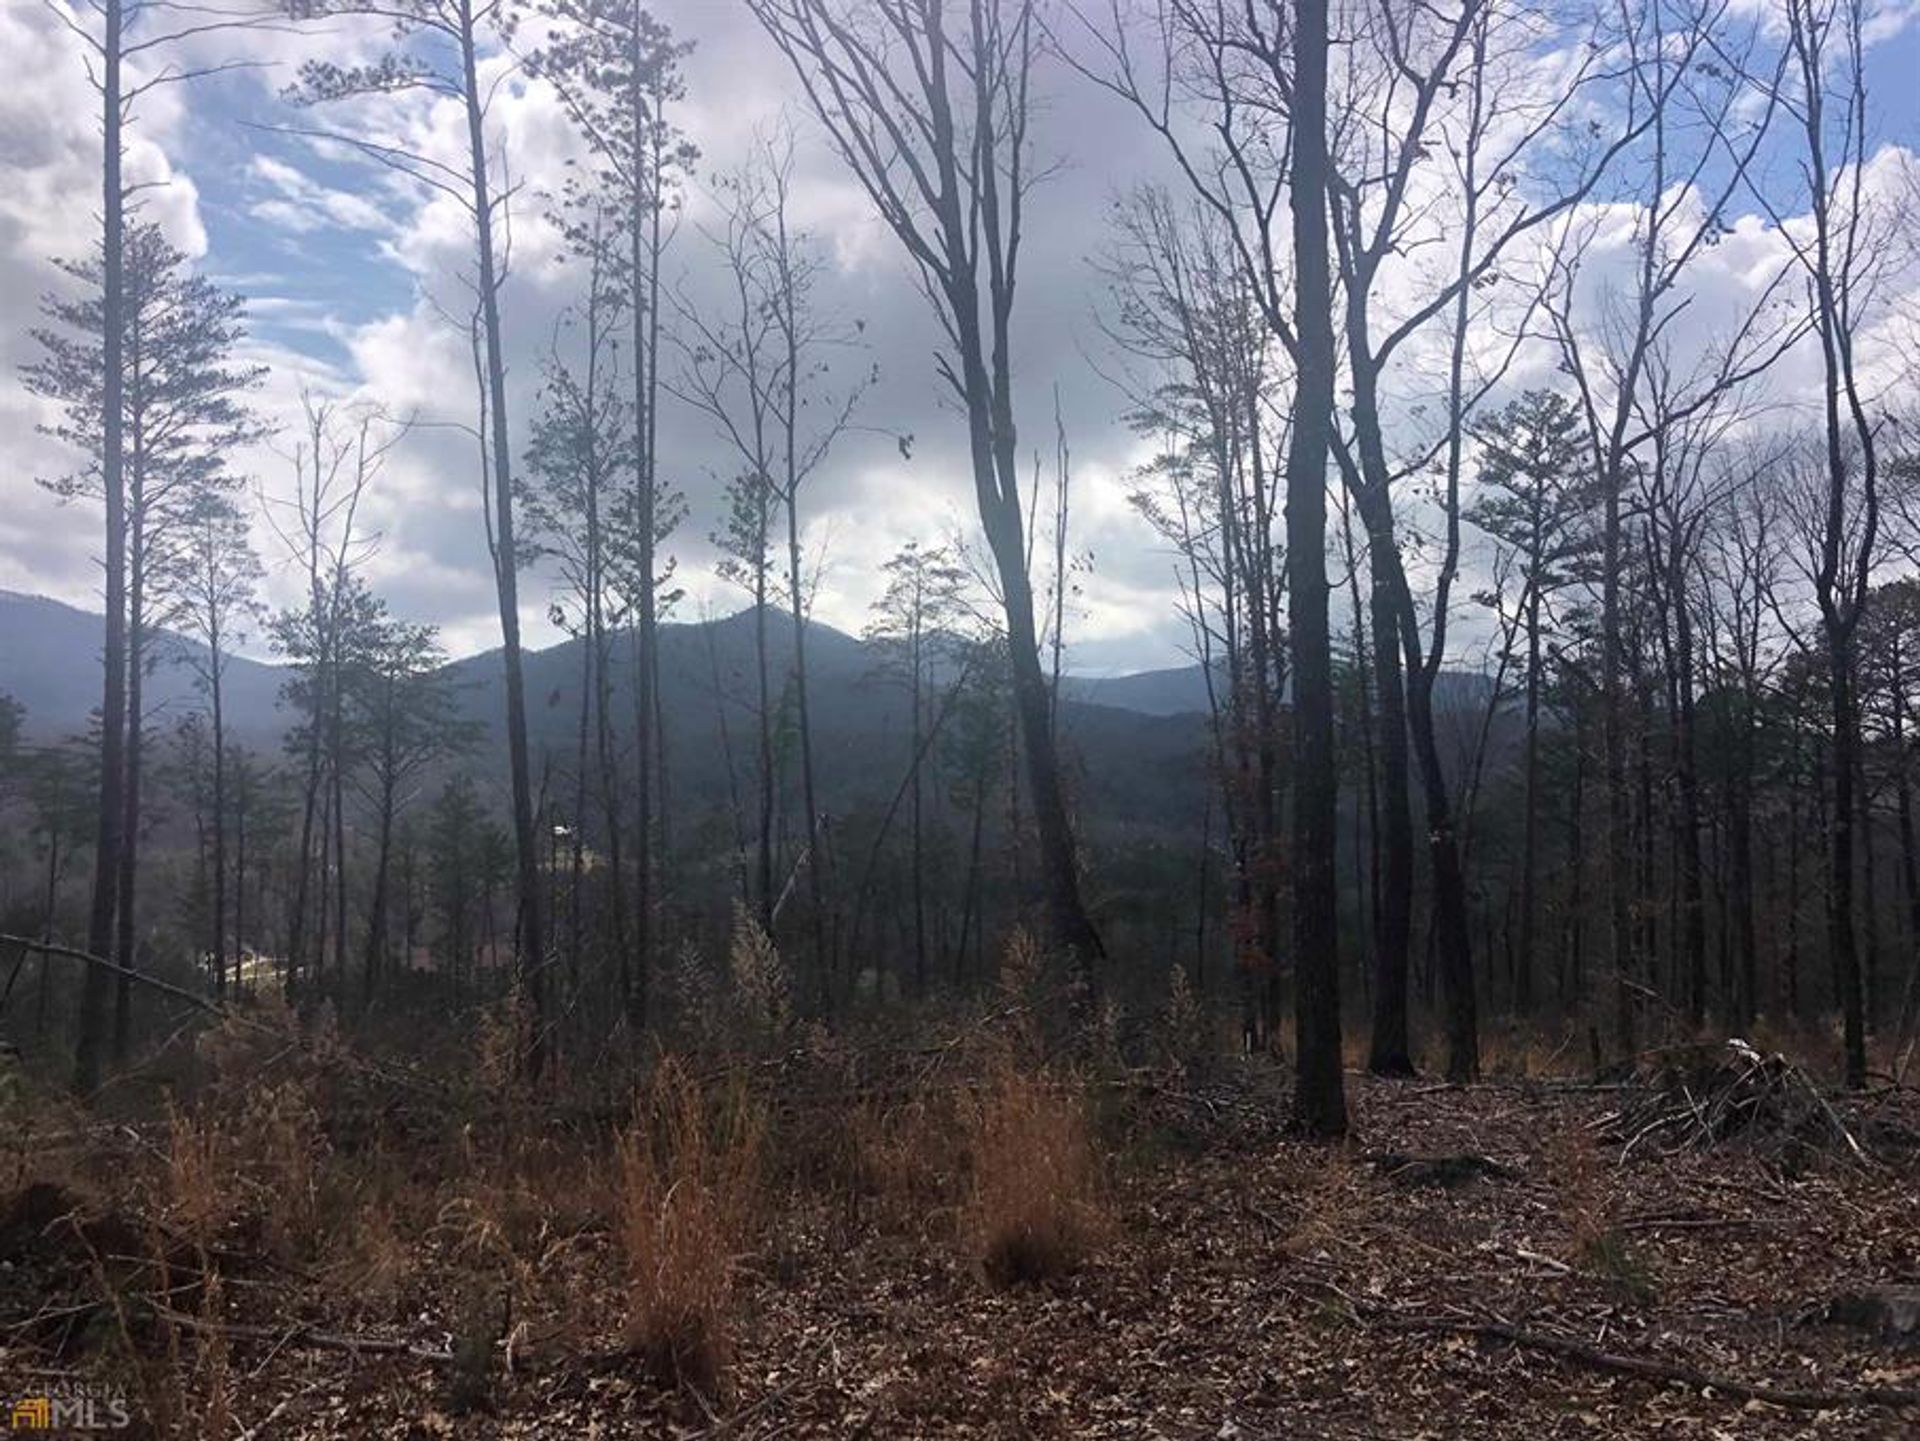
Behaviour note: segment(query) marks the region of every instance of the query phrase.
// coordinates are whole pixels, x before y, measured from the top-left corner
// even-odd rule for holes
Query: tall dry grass
[[[733,1088],[713,1100],[680,1063],[664,1060],[638,1102],[633,1123],[617,1140],[615,1227],[626,1269],[627,1343],[657,1380],[712,1396],[721,1394],[732,1349],[731,1316],[737,1265],[759,1216],[766,1131],[765,1113],[743,1089]]]
[[[1024,1069],[1006,1058],[991,1062],[978,1092],[962,1107],[962,1125],[972,1169],[972,1183],[963,1213],[963,1227],[988,1278],[1003,1285],[1039,1282],[1076,1270],[1097,1246],[1108,1225],[1098,1197],[1098,1173],[1085,1098],[1078,1088],[1042,1070]]]

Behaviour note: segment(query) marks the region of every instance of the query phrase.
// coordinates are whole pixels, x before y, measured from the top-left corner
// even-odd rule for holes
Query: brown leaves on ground
[[[546,1096],[459,1118],[366,1117],[347,1088],[233,1079],[150,1126],[81,1132],[51,1164],[94,1177],[87,1193],[47,1185],[0,1206],[16,1287],[0,1286],[0,1394],[48,1365],[124,1379],[154,1423],[194,1437],[207,1416],[265,1437],[810,1436],[1529,1437],[1902,1436],[1920,1428],[1915,1408],[1789,1409],[1581,1363],[1575,1347],[1797,1393],[1920,1386],[1920,1353],[1893,1334],[1842,1325],[1832,1299],[1920,1279],[1919,1151],[1887,1146],[1874,1166],[1825,1157],[1786,1171],[1751,1147],[1623,1150],[1605,1135],[1624,1093],[1530,1081],[1466,1088],[1353,1079],[1354,1143],[1330,1150],[1286,1139],[1284,1077],[1263,1062],[1217,1063],[1206,1075],[1072,1077],[1002,1035],[726,1062],[661,1062],[613,1114]],[[1920,1100],[1895,1089],[1835,1105],[1860,1135],[1915,1135]],[[1392,1158],[1483,1157],[1458,1185],[1411,1185]],[[304,1215],[287,1229],[260,1210],[275,1187]],[[1569,1343],[1561,1353],[1501,1341],[1501,1328]]]

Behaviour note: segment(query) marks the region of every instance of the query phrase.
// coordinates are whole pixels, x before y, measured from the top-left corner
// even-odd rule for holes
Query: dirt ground
[[[138,1433],[239,1437],[1264,1437],[1920,1437],[1920,1341],[1845,1320],[1847,1296],[1920,1281],[1920,1096],[1894,1086],[1833,1107],[1870,1155],[1737,1137],[1700,1147],[1679,1128],[1626,1148],[1617,1116],[1641,1098],[1635,1090],[1525,1081],[1463,1088],[1349,1077],[1354,1135],[1337,1148],[1287,1139],[1279,1072],[1228,1068],[1207,1080],[1116,1085],[1094,1101],[1105,1214],[1098,1245],[1074,1272],[1030,1286],[990,1285],[967,1240],[924,1148],[879,1187],[824,1183],[797,1160],[774,1183],[731,1300],[731,1353],[716,1398],[663,1387],[623,1348],[620,1265],[588,1160],[572,1173],[557,1141],[510,1197],[408,1181],[397,1149],[357,1194],[355,1221],[310,1260],[263,1263],[268,1239],[238,1222],[180,1268],[154,1308],[131,1307],[112,1267],[116,1246],[165,1252],[164,1237],[101,1200],[141,1161],[95,1162],[92,1181],[40,1192],[42,1211],[90,1195],[91,1222],[60,1226],[15,1195],[0,1238],[0,1400],[84,1375],[130,1388]]]

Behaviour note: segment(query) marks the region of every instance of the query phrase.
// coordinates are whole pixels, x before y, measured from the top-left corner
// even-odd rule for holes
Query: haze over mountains
[[[46,597],[0,589],[0,689],[28,707],[28,730],[44,739],[83,731],[100,698],[99,655],[102,639],[102,616]],[[663,628],[663,684],[670,693],[680,688],[701,693],[710,704],[717,670],[721,689],[739,701],[752,678],[752,615],[743,611],[716,620],[667,624]],[[1206,713],[1209,695],[1199,665],[1107,677],[1068,676],[1062,684],[1070,701],[1157,717]],[[809,660],[825,706],[852,693],[872,701],[880,659],[867,643],[821,623],[809,627]],[[252,740],[278,736],[287,722],[278,702],[284,671],[276,664],[235,656],[226,673],[227,720],[237,734]],[[200,704],[190,657],[205,652],[197,640],[165,632],[149,640],[157,661],[145,686],[155,721]],[[579,642],[569,641],[528,654],[528,690],[537,708],[572,707],[579,666]],[[450,661],[448,668],[468,696],[467,708],[478,720],[491,714],[499,664],[497,649]],[[768,641],[773,665],[783,671],[791,661],[791,632],[784,614],[770,616]],[[615,668],[625,662],[625,636],[616,641]],[[685,706],[688,698],[676,695],[670,705]]]
[[[1068,677],[1062,721],[1080,772],[1081,798],[1109,819],[1152,821],[1199,806],[1207,692],[1199,666],[1107,678]],[[744,611],[721,619],[664,625],[661,634],[662,707],[666,725],[670,782],[683,804],[716,804],[727,795],[729,759],[741,775],[751,774],[757,687],[752,613]],[[821,623],[809,628],[808,655],[821,781],[831,805],[891,792],[909,761],[909,725],[904,688],[883,674],[876,648]],[[0,690],[27,706],[27,735],[44,743],[85,733],[99,700],[102,617],[44,597],[0,591]],[[562,763],[576,745],[582,642],[571,640],[525,656],[529,719],[533,745]],[[275,751],[291,719],[279,696],[285,672],[277,665],[235,656],[226,671],[225,706],[230,736],[259,750]],[[150,641],[155,662],[145,686],[148,724],[161,734],[202,702],[189,656],[204,649],[188,638],[167,633]],[[497,649],[449,662],[461,712],[481,727],[483,749],[500,744],[502,675]],[[773,705],[778,708],[791,663],[792,636],[785,614],[770,614],[767,628]],[[609,669],[615,706],[622,714],[633,705],[631,637],[615,636]]]
[[[1197,806],[1206,746],[1207,685],[1200,666],[1191,666],[1108,677],[1065,676],[1062,720],[1082,799],[1113,819],[1164,820]],[[662,708],[667,730],[669,777],[686,803],[717,803],[727,794],[729,754],[740,775],[751,773],[757,686],[751,611],[712,620],[664,624],[661,632]],[[842,804],[895,786],[909,759],[905,690],[883,674],[876,647],[815,622],[809,626],[808,654],[821,779],[830,800]],[[0,691],[27,706],[26,734],[42,743],[84,734],[100,697],[101,616],[48,598],[0,590]],[[558,760],[572,755],[577,733],[582,642],[570,640],[525,656],[532,742]],[[279,699],[285,671],[275,664],[234,656],[226,673],[226,722],[235,741],[266,751],[276,750],[290,720]],[[188,656],[203,648],[187,637],[166,633],[150,641],[155,663],[146,681],[147,723],[161,733],[202,703]],[[480,728],[483,750],[498,745],[503,706],[500,652],[491,649],[447,663],[462,713]],[[1439,694],[1463,741],[1485,701],[1489,681],[1476,673],[1446,673]],[[792,634],[784,613],[769,614],[768,635],[772,704],[779,708],[791,662]],[[631,636],[616,634],[609,666],[616,712],[632,707]],[[1505,724],[1495,726],[1496,750],[1510,741]]]

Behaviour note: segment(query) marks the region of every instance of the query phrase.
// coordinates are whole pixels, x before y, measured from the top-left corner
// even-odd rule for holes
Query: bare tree
[[[711,419],[740,467],[742,494],[727,545],[759,607],[765,603],[773,538],[769,501],[784,515],[784,579],[793,643],[792,697],[797,724],[806,850],[801,862],[808,877],[816,981],[823,996],[831,963],[826,940],[825,865],[807,666],[809,584],[803,547],[800,491],[847,429],[874,374],[871,368],[835,394],[827,388],[835,358],[859,347],[861,327],[822,311],[814,294],[822,263],[812,236],[795,228],[791,216],[792,136],[785,130],[757,137],[753,157],[720,185],[724,224],[709,237],[728,278],[727,305],[709,314],[693,297],[681,297],[678,335],[686,355],[683,373],[673,390]],[[770,787],[770,704],[766,691],[764,626],[756,620],[756,644],[761,659],[763,784]],[[762,923],[771,926],[770,791],[763,794],[761,861],[767,908]]]
[[[753,13],[789,61],[839,153],[911,258],[946,336],[939,371],[967,414],[976,504],[997,573],[1054,941],[1072,953],[1090,981],[1104,952],[1081,898],[1076,843],[1066,804],[1037,632],[1019,477],[1014,391],[1013,314],[1026,204],[1034,179],[1029,128],[1037,24],[1031,0],[973,0],[951,6],[939,0],[749,0]]]
[[[515,502],[500,297],[509,270],[505,240],[512,186],[496,188],[487,125],[498,82],[481,78],[481,46],[489,36],[510,36],[515,20],[501,0],[287,0],[291,13],[301,20],[355,14],[388,23],[395,46],[369,63],[307,62],[288,97],[305,107],[419,90],[457,103],[465,116],[466,164],[451,166],[422,150],[409,150],[341,131],[326,137],[458,204],[473,227],[482,453],[491,471],[490,541],[503,645],[506,721],[519,892],[517,918],[518,983],[533,1020],[524,1066],[536,1078],[544,1067],[545,1043],[543,895],[528,738],[519,608]]]
[[[1786,10],[1786,84],[1773,91],[1796,121],[1813,235],[1803,240],[1782,224],[1806,281],[1822,365],[1822,419],[1825,490],[1814,579],[1828,663],[1833,794],[1827,891],[1829,948],[1840,988],[1847,1085],[1855,1090],[1866,1086],[1866,1014],[1856,936],[1854,837],[1860,716],[1856,692],[1856,638],[1868,602],[1880,538],[1880,426],[1857,359],[1857,333],[1871,313],[1875,280],[1883,270],[1892,236],[1865,186],[1869,142],[1864,38],[1868,17],[1860,0],[1789,0]]]
[[[1775,305],[1777,274],[1745,311],[1680,360],[1671,359],[1675,322],[1693,303],[1685,284],[1693,264],[1720,239],[1727,207],[1744,188],[1776,115],[1771,101],[1754,110],[1729,55],[1754,64],[1761,53],[1755,26],[1736,23],[1718,3],[1694,11],[1623,10],[1620,27],[1631,106],[1644,119],[1629,148],[1625,193],[1637,209],[1632,281],[1624,293],[1594,293],[1601,282],[1583,278],[1583,262],[1600,224],[1598,216],[1581,217],[1567,229],[1549,259],[1542,306],[1584,419],[1602,504],[1599,586],[1601,593],[1599,676],[1605,821],[1604,859],[1616,1046],[1628,1053],[1636,1046],[1643,966],[1635,952],[1630,793],[1627,771],[1627,699],[1622,681],[1627,619],[1622,577],[1628,562],[1630,488],[1652,441],[1762,375],[1805,327]],[[1649,401],[1650,375],[1664,365],[1673,382],[1656,409]]]
[[[303,718],[289,735],[288,746],[302,760],[301,801],[293,888],[288,907],[286,979],[290,992],[321,979],[328,926],[324,894],[330,853],[344,866],[327,828],[328,814],[338,816],[340,807],[329,800],[344,791],[341,726],[346,642],[356,572],[378,541],[358,529],[359,506],[403,433],[367,407],[351,412],[307,393],[303,398],[303,427],[288,457],[295,476],[292,501],[264,512],[291,563],[299,568],[305,592],[300,605],[280,612],[272,626],[275,647],[298,667],[291,698]],[[312,904],[315,878],[322,889],[319,905]],[[340,925],[334,925],[336,947],[345,946]]]
[[[1108,266],[1117,300],[1108,330],[1125,354],[1152,367],[1146,376],[1123,378],[1132,406],[1130,424],[1161,447],[1137,477],[1129,502],[1175,552],[1186,622],[1208,695],[1214,762],[1222,782],[1224,814],[1232,857],[1235,963],[1243,984],[1244,1027],[1249,1046],[1262,1047],[1277,1020],[1285,848],[1280,828],[1283,781],[1279,712],[1288,668],[1280,623],[1282,542],[1278,534],[1280,469],[1271,458],[1285,427],[1282,359],[1216,216],[1182,217],[1164,190],[1139,192],[1119,215],[1120,247]]]
[[[659,617],[671,595],[672,562],[659,549],[684,516],[683,499],[662,481],[657,460],[662,292],[660,269],[678,176],[690,166],[694,152],[669,123],[668,109],[684,95],[679,63],[688,50],[636,0],[553,0],[544,11],[557,25],[535,60],[536,70],[554,84],[598,165],[596,183],[608,207],[623,216],[635,438],[633,543],[629,587],[637,617],[635,789],[635,960],[625,995],[630,1020],[644,1022],[656,943],[655,892],[664,807],[657,804],[666,742],[659,691]]]
[[[621,481],[637,462],[632,395],[621,367],[618,341],[631,297],[619,279],[625,228],[600,195],[571,195],[576,212],[559,217],[587,276],[584,290],[558,328],[525,458],[524,509],[529,550],[555,563],[564,590],[549,608],[550,619],[579,641],[581,660],[573,803],[567,951],[571,979],[577,987],[584,936],[589,794],[599,811],[608,855],[609,904],[618,1006],[624,1010],[633,991],[622,847],[625,820],[614,731],[610,633],[629,617],[619,576],[624,559],[636,551],[635,493]]]
[[[208,704],[211,753],[211,880],[209,944],[217,995],[224,996],[227,984],[229,840],[228,748],[224,702],[225,679],[235,645],[246,640],[242,627],[261,613],[255,590],[263,574],[245,514],[220,498],[206,497],[193,517],[182,564],[180,616],[204,649],[189,652],[189,662]]]

